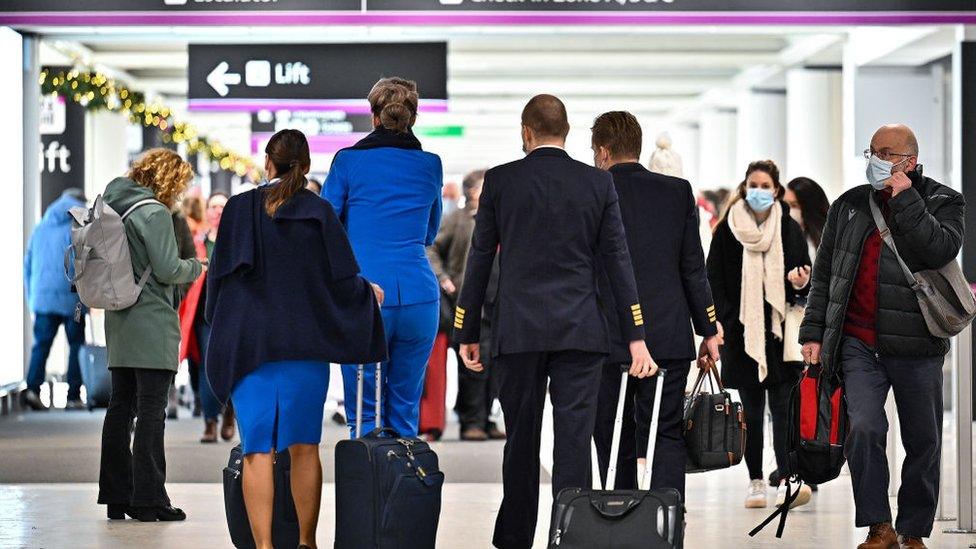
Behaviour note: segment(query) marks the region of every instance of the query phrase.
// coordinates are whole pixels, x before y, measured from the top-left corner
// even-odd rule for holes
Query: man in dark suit
[[[596,119],[591,132],[595,166],[612,173],[634,270],[641,308],[651,316],[645,326],[646,342],[659,366],[668,370],[662,395],[656,449],[651,471],[652,488],[675,488],[684,496],[686,451],[682,430],[682,409],[684,390],[691,363],[695,357],[692,328],[704,339],[700,355],[718,359],[720,338],[700,240],[697,207],[689,181],[650,172],[638,162],[643,134],[637,119],[629,113],[617,111],[603,114]],[[651,411],[656,384],[647,379],[630,379],[628,384],[615,489],[637,488],[636,458],[646,452]],[[602,476],[606,473],[620,388],[620,364],[630,362],[625,341],[617,337],[607,361],[601,385],[595,435]],[[615,294],[607,290],[611,280],[602,276],[601,299],[606,307],[609,324],[614,325]]]
[[[504,497],[495,527],[493,545],[505,549],[531,548],[537,520],[542,415],[548,382],[553,407],[554,435],[553,493],[566,487],[590,487],[590,445],[596,416],[597,396],[604,359],[609,350],[609,334],[597,299],[597,263],[604,265],[616,301],[621,330],[630,345],[632,375],[644,378],[657,372],[644,341],[643,319],[611,175],[571,159],[563,148],[569,129],[565,106],[553,95],[539,95],[530,100],[522,112],[522,139],[527,158],[490,169],[486,174],[464,280],[455,316],[456,338],[466,367],[481,371],[479,343],[482,304],[496,251],[500,265],[491,351],[502,379],[500,394],[507,434],[503,466]]]

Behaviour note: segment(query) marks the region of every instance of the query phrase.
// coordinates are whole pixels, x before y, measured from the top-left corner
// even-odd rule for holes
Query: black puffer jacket
[[[843,194],[830,208],[821,246],[815,262],[806,314],[800,330],[800,342],[822,342],[821,361],[829,370],[839,369],[838,355],[849,299],[859,266],[863,246],[868,236],[876,229],[867,199],[876,199],[870,185],[862,185]],[[890,215],[886,219],[902,258],[913,271],[940,268],[959,254],[964,234],[965,201],[961,194],[919,173],[911,172],[913,186],[889,200]],[[930,336],[913,292],[892,251],[884,244],[879,268],[878,309],[876,318],[877,352],[882,356],[926,357],[944,355],[948,350],[948,340]]]

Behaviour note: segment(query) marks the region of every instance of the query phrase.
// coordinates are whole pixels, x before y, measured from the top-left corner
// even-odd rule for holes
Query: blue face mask
[[[754,212],[762,213],[771,208],[775,201],[773,191],[759,188],[748,188],[746,191],[746,202]]]
[[[885,183],[892,175],[893,168],[905,162],[910,158],[906,158],[897,164],[882,159],[875,155],[871,155],[866,170],[866,176],[867,180],[875,190],[881,191],[886,187]]]

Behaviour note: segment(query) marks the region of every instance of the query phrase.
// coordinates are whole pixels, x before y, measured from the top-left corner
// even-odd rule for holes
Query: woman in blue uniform
[[[425,248],[434,242],[441,216],[442,165],[439,156],[424,151],[411,130],[417,115],[418,97],[416,83],[398,78],[386,78],[377,82],[368,95],[375,130],[355,145],[337,153],[325,184],[323,195],[332,205],[345,226],[356,257],[362,266],[364,276],[382,287],[386,295],[382,310],[390,359],[383,366],[383,424],[406,436],[417,435],[419,407],[427,363],[438,328],[439,298],[438,283],[425,254]],[[356,365],[343,364],[346,412],[351,426],[355,420]],[[370,431],[375,424],[371,391],[366,391],[362,432]],[[374,372],[367,370],[365,386],[372,387]]]
[[[231,397],[237,414],[244,457],[243,493],[256,548],[272,548],[273,473],[274,451],[287,448],[290,454],[293,495],[299,523],[301,546],[315,547],[315,533],[321,498],[322,472],[318,449],[331,362],[372,362],[386,358],[383,328],[374,293],[382,299],[382,291],[362,278],[342,226],[330,206],[305,188],[310,161],[307,139],[300,131],[286,129],[274,135],[267,145],[265,166],[270,183],[229,199],[223,211],[219,238],[214,247],[207,284],[206,319],[212,326],[205,369],[210,386],[220,403]]]

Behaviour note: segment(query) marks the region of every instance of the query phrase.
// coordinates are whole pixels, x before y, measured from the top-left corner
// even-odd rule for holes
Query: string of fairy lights
[[[171,109],[157,101],[147,102],[145,94],[132,90],[99,72],[74,70],[58,71],[43,70],[39,78],[42,94],[50,94],[74,101],[88,110],[106,110],[127,115],[131,122],[157,128],[162,132],[162,138],[165,143],[185,144],[187,154],[201,154],[218,163],[221,169],[234,172],[241,177],[248,175],[255,181],[259,178],[258,168],[249,157],[239,155],[229,150],[216,141],[199,134],[198,130],[189,122],[174,120]]]

